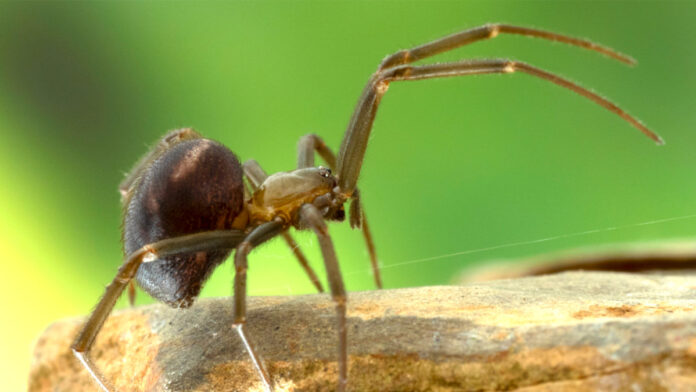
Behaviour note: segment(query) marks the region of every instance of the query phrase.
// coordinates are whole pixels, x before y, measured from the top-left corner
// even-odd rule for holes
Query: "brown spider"
[[[372,239],[356,187],[374,118],[380,101],[391,82],[478,74],[523,72],[569,89],[589,99],[618,115],[659,144],[662,140],[640,122],[606,99],[561,77],[524,63],[506,59],[472,60],[416,66],[410,63],[471,43],[495,37],[500,33],[515,34],[562,42],[598,52],[628,64],[635,64],[634,59],[589,41],[545,31],[509,25],[490,24],[457,33],[409,50],[400,51],[386,58],[368,81],[350,121],[337,157],[317,135],[306,135],[299,141],[297,170],[267,176],[257,163],[251,160],[242,165],[228,148],[189,129],[171,131],[136,165],[120,186],[124,211],[123,237],[125,260],[72,346],[72,350],[104,391],[115,391],[90,358],[90,348],[116,301],[133,278],[149,295],[174,307],[190,307],[211,272],[235,250],[234,311],[234,327],[244,344],[266,389],[271,390],[274,384],[245,330],[247,257],[252,249],[278,235],[283,235],[319,292],[324,290],[288,232],[290,227],[313,230],[318,238],[337,315],[339,375],[337,389],[344,392],[347,385],[346,293],[333,245],[325,220],[344,220],[344,203],[350,200],[350,223],[353,228],[362,227],[371,258],[376,286],[382,288]],[[315,152],[325,161],[329,168],[314,167]]]

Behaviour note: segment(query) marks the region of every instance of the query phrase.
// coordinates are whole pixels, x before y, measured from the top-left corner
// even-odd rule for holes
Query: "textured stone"
[[[352,391],[431,391],[494,390],[551,391],[696,390],[696,278],[691,277],[572,272],[548,276],[486,282],[464,286],[434,287],[349,293],[349,386]],[[231,325],[231,299],[203,299],[188,310],[174,310],[159,304],[116,312],[106,323],[93,351],[97,363],[122,391],[235,391],[260,390],[258,379]],[[332,391],[336,384],[336,339],[333,304],[326,294],[289,297],[262,297],[250,299],[248,327],[280,390]],[[36,345],[30,378],[30,391],[81,391],[97,389],[69,351],[69,344],[80,327],[80,320],[70,319],[51,324]]]
[[[609,245],[605,246],[574,249],[522,259],[506,260],[490,260],[480,263],[478,267],[465,270],[457,280],[461,283],[535,276],[570,271],[595,271],[636,272],[656,274],[675,274],[679,275],[696,274],[696,241],[663,241],[661,242]]]

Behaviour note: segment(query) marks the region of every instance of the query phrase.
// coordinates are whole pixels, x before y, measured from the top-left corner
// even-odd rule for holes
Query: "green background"
[[[293,169],[298,137],[314,131],[336,149],[363,85],[385,55],[459,30],[489,22],[504,22],[547,29],[596,40],[638,58],[640,66],[631,68],[591,52],[529,38],[504,36],[438,57],[434,61],[481,57],[511,57],[551,70],[599,91],[642,119],[668,142],[659,148],[624,121],[571,92],[526,75],[496,75],[393,84],[384,99],[372,135],[359,184],[372,226],[387,288],[448,284],[467,266],[497,258],[515,258],[583,246],[692,237],[696,234],[696,218],[639,226],[635,223],[695,214],[696,76],[696,2],[461,2],[381,2],[322,3],[304,2],[0,3],[0,246],[3,278],[0,287],[3,312],[0,375],[6,390],[21,390],[25,384],[32,341],[52,320],[88,313],[114,275],[121,258],[118,184],[131,165],[168,129],[190,126],[230,147],[243,160],[255,158],[270,172]],[[280,240],[252,254],[248,284],[251,296],[313,293],[312,286]],[[330,226],[349,291],[373,289],[362,237],[343,223]],[[205,287],[203,296],[230,296],[233,271],[229,262],[220,267]],[[465,251],[610,227],[619,229],[482,252]],[[297,236],[315,267],[323,273],[315,239],[305,232]],[[423,261],[411,261],[459,252],[466,254]],[[143,293],[137,302],[152,302]]]

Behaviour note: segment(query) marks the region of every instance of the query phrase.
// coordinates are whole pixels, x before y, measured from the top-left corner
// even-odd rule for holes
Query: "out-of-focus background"
[[[485,57],[508,57],[528,62],[568,77],[611,98],[660,133],[668,144],[658,147],[618,117],[567,90],[523,74],[483,76],[393,84],[384,99],[372,134],[360,182],[365,207],[372,224],[386,288],[447,284],[467,266],[496,258],[516,258],[574,247],[695,237],[696,101],[696,3],[692,2],[369,2],[321,3],[307,2],[85,3],[3,2],[0,6],[0,250],[3,260],[0,376],[7,391],[24,389],[32,342],[52,320],[89,313],[120,264],[120,210],[117,186],[127,169],[167,130],[189,125],[230,147],[243,160],[255,158],[270,172],[293,169],[299,136],[315,131],[336,149],[365,80],[386,54],[487,22],[508,22],[589,38],[634,56],[640,63],[635,69],[585,50],[518,36],[502,36],[442,55],[432,61]],[[248,284],[251,296],[313,293],[311,285],[281,240],[252,254]],[[344,224],[331,226],[348,290],[372,290],[373,286],[361,235]],[[230,296],[233,270],[228,262],[220,267],[205,287],[203,296]],[[315,240],[308,234],[298,234],[301,245],[324,276]],[[559,236],[552,240],[522,245],[499,246]],[[137,303],[152,302],[142,292]]]

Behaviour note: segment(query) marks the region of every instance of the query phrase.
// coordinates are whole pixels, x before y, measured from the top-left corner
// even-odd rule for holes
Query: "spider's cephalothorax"
[[[277,173],[267,177],[250,198],[248,205],[250,220],[253,223],[269,221],[275,219],[279,219],[301,229],[301,221],[298,215],[298,211],[303,204],[311,203],[317,207],[325,218],[331,220],[344,220],[343,205],[346,199],[336,192],[337,182],[330,169],[321,166],[317,168],[311,167],[298,169],[293,171]]]
[[[350,225],[362,229],[368,249],[377,287],[381,289],[381,280],[371,234],[360,200],[357,184],[377,108],[390,82],[481,74],[522,72],[566,88],[591,100],[622,118],[658,143],[662,140],[640,122],[606,99],[561,77],[525,63],[506,59],[472,60],[425,65],[412,65],[417,61],[464,45],[506,34],[515,34],[557,41],[595,51],[629,64],[635,63],[631,58],[592,42],[546,31],[502,24],[489,24],[460,32],[408,50],[402,50],[384,59],[365,87],[350,121],[337,156],[317,135],[306,135],[299,141],[297,169],[268,176],[254,160],[241,164],[230,150],[218,143],[204,138],[189,128],[169,133],[140,161],[122,183],[120,188],[125,211],[123,236],[125,259],[118,273],[72,345],[73,352],[103,389],[108,392],[115,390],[92,362],[89,353],[95,338],[123,290],[134,278],[142,288],[156,298],[172,306],[186,307],[192,303],[210,273],[234,250],[234,327],[243,341],[266,389],[271,390],[273,383],[246,331],[246,293],[247,257],[253,248],[276,236],[283,237],[318,290],[323,292],[323,286],[288,231],[292,228],[312,230],[317,236],[337,317],[338,347],[338,391],[344,391],[347,384],[347,360],[346,293],[326,220],[342,221],[345,215],[343,205],[350,199]],[[319,155],[329,168],[314,167],[315,154]]]

